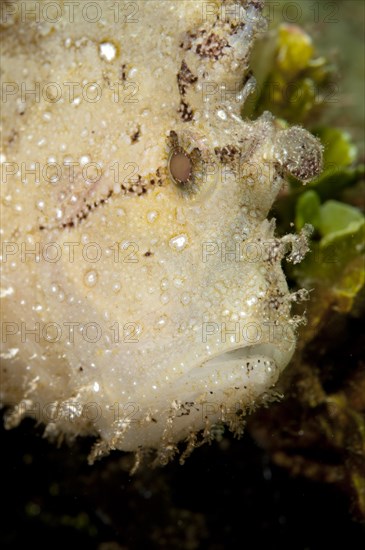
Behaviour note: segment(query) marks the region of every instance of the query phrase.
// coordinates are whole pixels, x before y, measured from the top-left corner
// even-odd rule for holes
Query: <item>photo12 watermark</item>
[[[238,25],[242,23],[248,25],[257,23],[257,17],[258,9],[262,4],[264,18],[270,23],[279,20],[289,24],[301,24],[308,22],[327,24],[335,24],[339,22],[340,18],[340,7],[338,3],[333,1],[319,1],[309,0],[305,2],[281,0],[266,0],[263,2],[252,1],[247,3],[247,5],[242,5],[238,0],[232,3],[207,1],[203,1],[201,7],[202,21],[207,22],[214,22],[218,19]]]
[[[294,344],[296,340],[293,328],[293,323],[288,322],[286,323],[275,321],[264,321],[260,322],[252,321],[240,321],[214,322],[207,321],[202,323],[202,342],[206,343],[218,340],[221,343],[239,344],[243,346],[250,346],[262,343],[276,343],[280,341],[285,341]]]
[[[35,103],[57,104],[58,103],[74,105],[78,105],[83,102],[94,104],[100,102],[104,96],[111,97],[112,103],[138,104],[140,101],[139,91],[141,86],[138,82],[126,80],[123,82],[118,81],[112,82],[108,81],[106,87],[95,81],[86,82],[70,81],[66,81],[61,83],[52,81],[45,82],[37,81],[30,83],[23,81],[3,81],[1,84],[1,102],[4,104],[16,98],[20,107],[28,101]],[[112,56],[108,43],[102,43],[99,48],[101,57]]]
[[[99,322],[89,321],[86,323],[79,321],[65,321],[61,323],[53,321],[45,322],[36,322],[32,323],[3,321],[1,324],[1,342],[5,344],[11,342],[12,346],[29,342],[53,344],[60,343],[64,345],[96,344],[102,341],[106,344],[135,344],[139,342],[144,329],[141,324],[136,322],[126,322],[122,324],[116,321],[108,326],[102,326]]]
[[[68,423],[73,424],[80,422],[96,423],[103,419],[120,428],[126,428],[143,424],[153,423],[157,421],[149,410],[148,402],[143,403],[134,401],[108,403],[99,399],[87,400],[78,400],[70,398],[64,401],[49,401],[43,402],[33,399],[23,399],[18,403],[14,404],[7,414],[6,423],[18,423],[22,418],[29,417],[46,424]],[[198,413],[203,424],[212,420],[211,430],[217,423],[226,423],[235,422],[245,416],[245,411],[242,403],[238,400],[229,404],[222,401],[216,401],[209,399],[198,403],[190,402],[175,402],[173,409],[176,415],[171,417],[175,422],[189,414],[191,409]],[[90,387],[90,392],[95,394],[95,398],[103,389],[98,382],[94,382]],[[219,436],[219,432],[224,430],[223,425],[217,425],[217,433],[213,428],[212,436]],[[243,391],[248,388],[242,387]]]
[[[2,183],[6,184],[15,179],[22,183],[27,183],[32,182],[36,184],[42,183],[54,186],[60,183],[66,183],[73,184],[80,180],[89,186],[96,184],[103,178],[108,178],[109,182],[116,186],[121,185],[127,186],[139,183],[140,179],[138,175],[139,167],[137,163],[133,162],[122,163],[115,161],[108,165],[104,165],[104,163],[91,161],[89,157],[86,156],[78,160],[74,160],[70,157],[65,159],[62,163],[58,162],[53,158],[46,163],[34,162],[20,162],[8,161],[3,158],[0,164]],[[113,191],[117,193],[121,189],[116,187]]]
[[[266,241],[260,240],[247,240],[243,233],[241,239],[233,241],[219,241],[203,242],[201,248],[201,258],[203,263],[211,262],[230,263],[240,263],[253,264],[265,262],[271,263],[276,260],[284,257],[287,253],[285,245],[280,243],[280,239],[274,239]],[[309,250],[306,240],[301,244],[297,245],[296,253],[300,258],[310,254],[311,261],[320,264],[334,264],[339,262],[341,247],[335,244],[329,245],[324,249],[316,247],[313,251]]]
[[[111,261],[115,264],[135,264],[140,261],[139,246],[136,242],[125,240],[125,241],[112,243],[107,247],[103,246],[96,242],[82,243],[80,241],[59,243],[55,242],[35,242],[31,243],[27,242],[3,241],[1,244],[1,263],[5,264],[17,260],[23,263],[40,263],[44,262],[52,264],[63,263],[73,263],[82,261],[88,264],[96,264],[103,260]]]
[[[105,19],[110,19],[115,23],[134,24],[138,24],[140,20],[140,2],[117,0],[111,2],[103,0],[96,1],[74,0],[53,1],[27,0],[20,1],[10,0],[0,2],[0,23],[5,26],[10,24],[16,19],[23,23],[29,22],[55,24],[62,22],[73,23],[84,22],[92,24],[98,23]]]
[[[289,105],[293,107],[302,105],[304,101],[308,101],[308,93],[310,95],[313,106],[327,104],[336,104],[340,102],[340,96],[341,92],[339,83],[334,80],[320,86],[313,81],[308,79],[304,87],[302,81],[286,82],[273,80],[263,85],[259,85],[255,82],[250,81],[249,86],[249,90],[245,90],[241,80],[231,83],[222,81],[206,80],[201,82],[201,96],[204,105],[214,100],[222,104],[232,103],[241,104],[256,104],[264,93],[266,102],[279,103]]]

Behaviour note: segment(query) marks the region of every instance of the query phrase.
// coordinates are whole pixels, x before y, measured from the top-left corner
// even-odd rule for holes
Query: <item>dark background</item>
[[[3,511],[0,541],[4,549],[19,549],[32,542],[38,548],[75,548],[81,545],[90,549],[109,550],[149,548],[219,550],[228,548],[303,549],[342,548],[344,539],[348,549],[364,548],[365,527],[351,520],[348,498],[333,486],[290,477],[286,471],[272,465],[265,453],[258,448],[248,434],[240,441],[228,436],[221,441],[195,450],[183,467],[175,461],[163,468],[144,468],[131,478],[128,473],[132,463],[129,454],[115,452],[93,466],[88,466],[86,458],[93,440],[81,439],[71,446],[64,444],[59,448],[42,438],[42,428],[35,428],[32,420],[25,420],[20,427],[7,432],[2,429],[2,450],[1,487]]]

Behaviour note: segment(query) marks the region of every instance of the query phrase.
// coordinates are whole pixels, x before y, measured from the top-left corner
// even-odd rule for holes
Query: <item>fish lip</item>
[[[283,345],[283,342],[263,342],[252,344],[239,345],[218,351],[203,363],[204,367],[214,366],[225,363],[248,359],[259,356],[267,357],[268,360],[272,360],[280,367],[280,370],[284,369],[293,354],[295,346],[295,340],[289,342],[289,346]]]

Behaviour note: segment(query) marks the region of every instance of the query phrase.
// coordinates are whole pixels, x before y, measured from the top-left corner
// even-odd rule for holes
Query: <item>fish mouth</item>
[[[251,357],[254,355],[260,355],[269,357],[273,356],[272,344],[258,344],[256,345],[239,347],[232,350],[225,351],[215,356],[204,363],[205,366],[209,367],[213,367],[221,364],[240,361]]]
[[[291,359],[295,348],[295,342],[263,342],[252,345],[228,347],[219,351],[212,356],[196,364],[190,370],[177,380],[171,389],[170,396],[176,390],[182,401],[192,401],[196,403],[214,395],[217,399],[226,400],[229,393],[235,400],[238,396],[248,403],[253,397],[257,397],[275,384],[279,376]]]
[[[227,370],[234,367],[260,365],[264,367],[270,365],[275,365],[280,372],[288,363],[293,353],[294,347],[294,342],[287,346],[280,345],[273,343],[263,343],[238,347],[224,351],[215,355],[203,363],[203,368],[212,371],[219,369]]]

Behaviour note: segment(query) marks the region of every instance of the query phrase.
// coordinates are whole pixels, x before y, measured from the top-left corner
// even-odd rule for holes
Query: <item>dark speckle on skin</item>
[[[185,61],[183,59],[178,75],[177,73],[177,78],[179,91],[181,96],[185,95],[186,91],[186,88],[197,81],[198,79],[191,71]]]
[[[189,122],[193,119],[194,115],[192,108],[186,102],[182,100],[178,111],[180,113],[181,117],[184,122]]]
[[[132,143],[134,143],[138,142],[141,134],[141,130],[139,125],[137,129],[132,135],[131,138]]]

